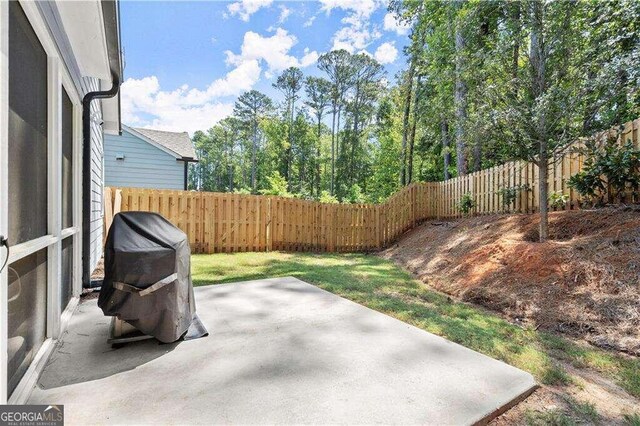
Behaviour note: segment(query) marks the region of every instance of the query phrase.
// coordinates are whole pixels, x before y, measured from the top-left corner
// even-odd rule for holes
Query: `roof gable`
[[[187,132],[171,132],[139,128],[132,128],[123,125],[123,128],[130,133],[168,153],[179,159],[197,160],[196,154]]]

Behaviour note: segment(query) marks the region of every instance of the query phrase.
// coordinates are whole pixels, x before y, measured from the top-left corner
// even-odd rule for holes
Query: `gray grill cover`
[[[115,216],[106,241],[104,264],[105,274],[98,301],[98,305],[107,316],[116,316],[132,325],[145,334],[153,336],[162,342],[168,343],[178,340],[188,329],[195,315],[195,303],[190,271],[190,249],[187,237],[184,233],[159,214],[144,212],[122,212]]]

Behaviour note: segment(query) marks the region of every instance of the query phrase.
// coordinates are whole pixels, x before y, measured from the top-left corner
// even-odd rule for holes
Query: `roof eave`
[[[123,64],[121,50],[121,38],[119,20],[119,2],[116,0],[102,0],[101,2],[103,19],[106,39],[108,59],[111,73],[117,75],[121,83],[123,80]],[[121,113],[120,94],[114,98],[103,101],[104,125],[104,129],[109,133],[115,133],[120,134],[122,130],[121,117]]]

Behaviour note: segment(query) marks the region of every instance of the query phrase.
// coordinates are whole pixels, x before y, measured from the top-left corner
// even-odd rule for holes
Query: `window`
[[[62,242],[61,257],[61,272],[60,295],[60,312],[63,312],[71,299],[73,294],[73,236],[65,238]]]
[[[10,2],[9,31],[9,65],[8,176],[8,194],[9,244],[15,245],[47,234],[48,155],[47,138],[47,56],[44,50],[18,2]]]
[[[10,395],[24,395],[24,390],[32,386],[35,375],[25,375],[37,354],[51,349],[52,339],[58,337],[61,327],[61,313],[68,307],[77,287],[81,236],[73,221],[81,198],[73,192],[79,190],[77,125],[80,100],[74,86],[74,80],[65,67],[65,58],[59,58],[45,21],[35,3],[14,1],[1,4],[8,15],[8,24],[0,29],[2,45],[8,41],[6,91],[0,94],[0,100],[8,113],[8,125],[3,136],[8,137],[0,145],[0,169],[7,171],[8,180],[1,182],[8,187],[8,191],[0,191],[0,205],[4,206],[8,225],[0,231],[8,236],[12,251],[6,273],[0,277],[0,286],[6,289],[1,301],[7,310],[8,349],[0,357],[7,368],[7,380],[0,385]]]
[[[62,120],[61,126],[62,134],[61,146],[62,154],[62,168],[61,172],[62,184],[62,194],[61,201],[62,215],[61,217],[63,229],[73,226],[73,126],[73,104],[65,89],[63,87],[61,100],[62,108],[61,114]]]
[[[47,268],[47,249],[42,249],[11,264],[8,269],[8,391],[12,392],[22,377],[46,337]]]

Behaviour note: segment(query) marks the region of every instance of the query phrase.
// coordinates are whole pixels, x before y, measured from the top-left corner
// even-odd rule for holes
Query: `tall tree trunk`
[[[287,139],[288,137],[288,145],[285,150],[284,157],[284,177],[287,182],[287,190],[291,192],[290,175],[290,162],[292,141],[293,127],[293,100],[287,100],[287,120],[289,121],[288,132]]]
[[[340,120],[341,116],[342,108],[340,105],[338,108],[337,114],[336,135],[336,153],[337,159],[338,161],[341,157],[340,135]]]
[[[534,102],[539,102],[546,91],[546,65],[547,55],[543,33],[543,6],[541,2],[533,1],[531,7],[531,17],[532,21],[530,37],[530,59],[532,75],[532,92],[534,96]],[[538,147],[539,187],[540,221],[539,238],[541,243],[548,239],[548,195],[547,178],[548,174],[549,152],[545,113],[544,110],[538,114],[536,128]]]
[[[251,183],[252,193],[256,193],[256,167],[257,145],[257,125],[254,121],[253,128],[253,139],[252,154],[251,177]]]
[[[334,187],[335,181],[335,153],[336,149],[335,136],[336,110],[335,105],[332,112],[332,134],[331,157],[331,173],[330,190],[332,197],[335,193]]]
[[[520,22],[521,10],[521,4],[517,0],[508,4],[512,7],[512,18],[514,25],[514,37],[512,51],[511,77],[513,82],[512,90],[513,95],[517,96],[518,91],[516,83],[518,76],[520,49],[520,36],[521,26]]]
[[[482,166],[482,139],[478,138],[474,145],[473,156],[474,164],[474,166],[473,171],[477,171],[481,170]]]
[[[400,180],[401,186],[405,186],[407,183],[407,163],[408,157],[407,152],[407,148],[410,129],[409,120],[410,122],[411,103],[413,95],[413,83],[415,71],[415,55],[412,55],[410,66],[407,77],[407,81],[405,99],[405,106],[403,116],[403,130],[401,152],[401,161]]]
[[[316,192],[316,196],[320,198],[321,174],[321,167],[320,163],[321,155],[321,129],[322,117],[318,115],[317,132],[316,155],[316,176],[315,180]]]
[[[443,150],[444,164],[444,179],[445,181],[450,179],[449,167],[451,163],[451,158],[450,143],[448,122],[443,118],[441,122],[441,138]]]
[[[417,79],[413,97],[413,110],[411,127],[409,141],[409,152],[407,170],[407,184],[411,183],[413,178],[413,171],[414,151],[416,131],[417,126],[418,112],[417,93],[419,89],[422,75],[418,75]]]
[[[465,41],[459,16],[456,18],[455,41],[455,76],[454,101],[455,107],[456,129],[455,135],[456,141],[456,162],[458,177],[467,174],[466,147],[466,140],[465,129],[467,117],[467,88],[463,76],[465,65],[464,53],[465,45]],[[457,6],[460,7],[461,3],[460,1]]]
[[[546,142],[540,141],[539,160],[539,182],[538,180],[539,188],[540,220],[539,231],[539,241],[544,243],[548,238],[548,166],[549,160],[547,154],[547,146]]]

